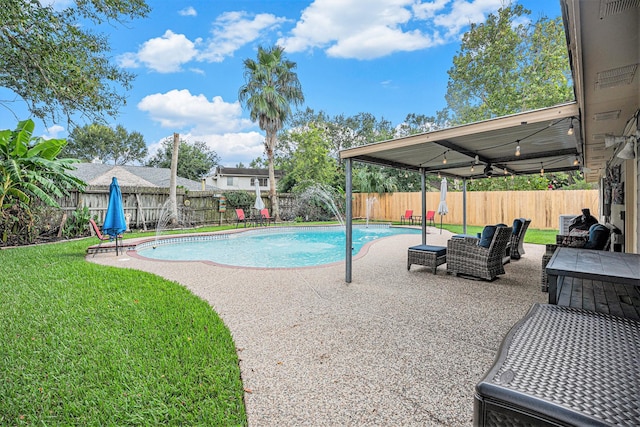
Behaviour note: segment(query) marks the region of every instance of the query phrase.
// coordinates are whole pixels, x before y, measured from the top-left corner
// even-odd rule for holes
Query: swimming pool
[[[136,251],[140,256],[160,260],[183,261],[207,261],[231,266],[269,268],[286,268],[316,266],[345,260],[345,231],[343,227],[322,227],[284,227],[262,228],[239,233],[214,234],[203,236],[194,236],[170,238],[138,245]],[[420,229],[371,225],[367,226],[354,226],[352,237],[353,255],[358,254],[365,244],[377,239],[398,234],[420,234]]]

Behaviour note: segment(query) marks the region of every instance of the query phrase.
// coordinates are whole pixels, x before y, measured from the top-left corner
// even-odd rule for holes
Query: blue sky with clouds
[[[342,114],[349,116],[365,111],[398,125],[410,113],[433,115],[445,106],[447,72],[458,49],[461,36],[469,27],[469,22],[482,23],[487,15],[498,10],[506,0],[173,0],[147,0],[152,9],[148,18],[129,22],[126,27],[105,25],[95,29],[109,36],[114,63],[137,75],[120,116],[111,125],[121,124],[129,131],[141,132],[153,152],[161,141],[178,131],[185,140],[204,141],[220,156],[223,165],[233,166],[242,161],[246,166],[253,159],[263,155],[263,132],[254,124],[238,102],[238,90],[244,82],[242,62],[247,57],[255,58],[257,45],[269,46],[277,43],[285,47],[287,58],[297,63],[297,71],[305,97],[305,106],[332,116]],[[560,15],[559,0],[518,0],[531,11],[534,20],[541,16],[556,17]],[[69,131],[61,124],[46,128],[40,123],[37,132],[53,137],[66,137]],[[16,119],[6,111],[0,111],[0,128],[13,128]],[[26,112],[17,111],[20,120],[28,117]],[[71,0],[55,0],[56,7]],[[5,89],[0,94],[5,100],[9,95]]]

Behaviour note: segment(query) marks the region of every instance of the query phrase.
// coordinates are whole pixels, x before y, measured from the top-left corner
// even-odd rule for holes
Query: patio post
[[[421,192],[422,200],[421,198],[422,220],[421,228],[422,232],[422,245],[426,245],[426,218],[425,220],[426,214],[426,176],[424,168],[420,168],[421,180]]]
[[[467,234],[467,201],[466,197],[467,193],[466,194],[467,186],[467,182],[466,178],[463,178],[463,230],[462,234]]]
[[[346,208],[345,217],[346,215],[345,232],[346,241],[345,266],[346,270],[345,275],[345,279],[346,283],[351,283],[352,279],[352,159],[348,157],[345,161],[346,185]]]

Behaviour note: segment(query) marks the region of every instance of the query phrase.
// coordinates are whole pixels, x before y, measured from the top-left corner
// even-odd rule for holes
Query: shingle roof
[[[75,165],[76,169],[70,171],[71,174],[81,179],[90,185],[109,185],[113,176],[117,178],[120,186],[157,187],[165,188],[169,187],[170,177],[170,169],[140,166],[133,166],[125,165],[119,166],[102,164],[86,163],[80,163]],[[201,182],[196,181],[181,177],[177,177],[177,185],[185,188],[191,191],[198,191],[202,190],[202,186]],[[207,185],[205,190],[211,190],[215,191],[220,189],[214,186]]]

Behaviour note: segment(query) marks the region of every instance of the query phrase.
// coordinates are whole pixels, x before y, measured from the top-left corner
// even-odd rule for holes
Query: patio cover
[[[573,102],[552,107],[488,120],[361,146],[340,151],[340,159],[352,159],[357,161],[416,171],[423,168],[425,172],[460,178],[481,178],[485,176],[484,171],[488,164],[494,175],[504,175],[504,168],[510,174],[517,175],[539,173],[542,166],[546,172],[578,170],[581,164],[582,146],[578,104]],[[515,155],[518,144],[520,148],[520,156]],[[567,134],[572,124],[573,135]],[[574,164],[577,157],[580,164]],[[447,163],[443,163],[446,154]]]
[[[346,200],[351,201],[352,185],[351,172],[352,160],[402,169],[420,171],[422,175],[422,206],[423,218],[426,211],[425,174],[429,173],[463,179],[482,178],[490,174],[496,176],[534,174],[543,169],[545,173],[562,171],[579,170],[582,163],[583,143],[581,137],[579,108],[576,101],[556,106],[400,138],[365,145],[340,151],[340,158],[346,160]],[[346,282],[351,283],[352,255],[350,249],[352,241],[351,203],[347,202]],[[426,221],[422,222],[422,241],[426,244]],[[463,206],[466,211],[466,184],[464,185]],[[463,225],[466,230],[466,212]],[[518,156],[516,147],[520,147]]]

